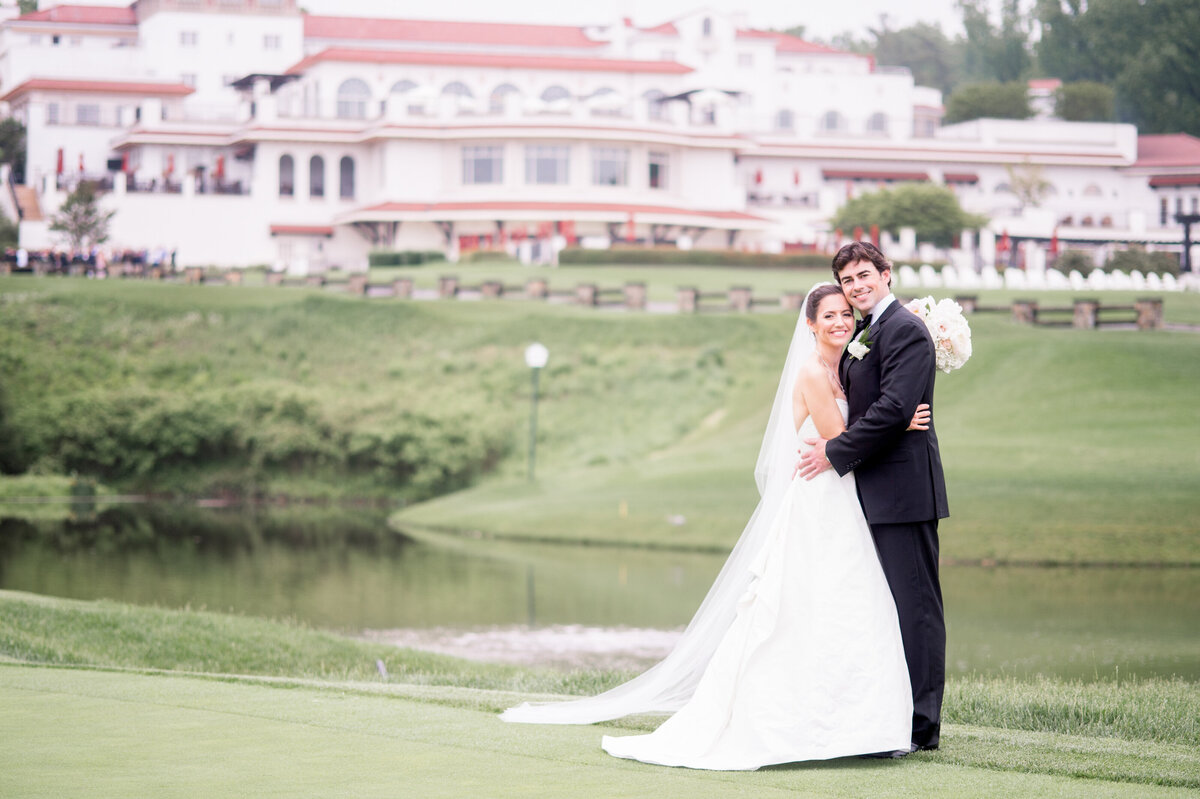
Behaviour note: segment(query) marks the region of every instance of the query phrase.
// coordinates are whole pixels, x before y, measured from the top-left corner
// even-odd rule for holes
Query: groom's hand
[[[832,467],[825,453],[826,439],[821,438],[805,439],[805,444],[812,445],[812,450],[802,453],[793,475],[793,480],[797,473],[806,480],[810,480],[820,473]]]

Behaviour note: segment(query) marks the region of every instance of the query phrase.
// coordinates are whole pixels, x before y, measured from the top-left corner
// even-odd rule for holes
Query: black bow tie
[[[870,323],[870,317],[868,316],[861,319],[856,323],[854,335],[857,336],[864,330],[868,328]]]

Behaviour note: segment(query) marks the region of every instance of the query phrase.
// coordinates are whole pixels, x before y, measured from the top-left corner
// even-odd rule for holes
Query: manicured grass
[[[1183,796],[1200,788],[1200,695],[1193,684],[1163,680],[1092,684],[965,679],[949,683],[941,749],[899,762],[850,759],[776,767],[745,775],[656,768],[606,757],[598,748],[600,735],[652,730],[659,719],[641,716],[589,727],[505,725],[494,713],[523,699],[593,692],[619,677],[600,673],[573,677],[458,661],[344,639],[288,625],[214,614],[67,601],[0,591],[0,795],[15,797],[75,795],[86,788],[88,796],[383,795],[461,796],[465,791],[485,796],[705,796],[744,792],[759,796],[865,797],[886,796]],[[373,670],[375,657],[385,658],[392,676],[385,681]]]

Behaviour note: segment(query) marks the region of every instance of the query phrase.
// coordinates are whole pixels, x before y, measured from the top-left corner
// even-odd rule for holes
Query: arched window
[[[370,98],[370,90],[366,83],[360,79],[353,78],[345,80],[339,87],[337,94],[337,117],[344,119],[365,119],[367,115],[367,104]]]
[[[549,103],[570,98],[572,94],[565,88],[558,85],[552,85],[544,90],[540,95],[540,99],[544,102]]]
[[[519,95],[519,91],[517,87],[511,84],[506,83],[496,87],[491,93],[489,97],[489,109],[492,114],[503,114],[509,101],[510,103],[510,95]]]
[[[888,133],[888,119],[885,114],[878,112],[873,114],[868,118],[866,128],[869,133],[884,134]]]
[[[782,109],[777,112],[776,119],[776,129],[780,131],[792,131],[794,128],[794,115],[792,111],[788,109]]]
[[[472,98],[473,95],[469,88],[462,82],[455,81],[450,83],[443,87],[441,94],[466,98]]]
[[[667,118],[667,106],[662,101],[666,94],[659,89],[652,89],[643,93],[642,96],[647,105],[647,118],[650,120],[663,120]]]
[[[279,196],[284,197],[290,197],[294,195],[294,160],[292,156],[285,154],[280,157],[279,162]]]
[[[1083,196],[1088,197],[1095,197],[1102,196],[1102,190],[1098,184],[1090,184],[1083,190]]]
[[[309,194],[310,198],[324,198],[325,169],[324,160],[320,155],[315,155],[310,158],[309,167]]]
[[[339,167],[340,185],[340,197],[343,199],[354,199],[355,193],[355,167],[354,160],[349,156],[344,156],[340,161]]]
[[[839,132],[844,130],[846,126],[845,119],[842,114],[835,110],[830,110],[824,114],[821,120],[821,130],[824,132]]]
[[[996,185],[994,189],[995,194],[1013,193],[1010,184],[1003,182]]]
[[[416,83],[407,79],[396,81],[392,86],[389,93],[392,94],[404,94],[418,87]]]

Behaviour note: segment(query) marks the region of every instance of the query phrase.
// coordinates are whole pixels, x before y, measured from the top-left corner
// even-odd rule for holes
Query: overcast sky
[[[638,26],[656,25],[705,6],[718,12],[745,11],[752,27],[783,28],[801,24],[805,26],[807,35],[826,38],[848,30],[862,36],[869,27],[877,25],[881,14],[887,14],[890,27],[903,27],[918,21],[937,22],[949,36],[961,32],[960,16],[955,7],[955,0],[924,0],[900,4],[892,0],[708,0],[611,0],[599,3],[566,3],[561,0],[457,0],[445,4],[417,3],[404,0],[299,0],[301,6],[315,14],[398,17],[403,18],[570,24],[606,23],[621,16],[630,16]]]

